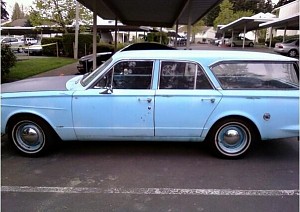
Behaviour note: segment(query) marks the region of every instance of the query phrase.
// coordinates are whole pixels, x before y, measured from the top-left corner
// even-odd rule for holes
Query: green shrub
[[[78,37],[78,57],[81,57],[92,52],[93,36],[92,34],[79,34]],[[63,47],[65,55],[65,56],[69,57],[73,57],[74,55],[73,46],[74,48],[75,39],[75,35],[74,33],[70,33],[68,34],[64,34],[63,37]],[[97,38],[97,44],[100,40],[99,36],[98,35]]]
[[[2,79],[5,79],[6,75],[8,75],[10,71],[10,70],[16,63],[17,59],[15,55],[11,49],[8,45],[1,45],[1,75]]]
[[[101,42],[101,43],[97,45],[97,53],[102,52],[114,52],[114,45],[112,44]]]
[[[163,44],[167,45],[168,43],[168,38],[166,33],[162,32],[151,32],[153,33],[148,33],[146,39],[147,42],[160,42],[160,38],[162,35],[162,44]]]
[[[258,43],[261,44],[265,44],[265,38],[258,38]]]
[[[58,43],[58,49],[59,55],[64,55],[63,48],[62,37],[55,37],[53,38],[43,38],[41,43],[43,46],[43,55],[50,56],[57,56],[57,48],[56,43]],[[53,44],[54,45],[49,45],[49,44]]]

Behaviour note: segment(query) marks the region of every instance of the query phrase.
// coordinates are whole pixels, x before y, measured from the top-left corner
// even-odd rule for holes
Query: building
[[[299,0],[297,0],[290,3],[274,9],[272,12],[272,13],[276,15],[276,16],[279,20],[288,18],[295,15],[299,15]],[[290,30],[278,29],[274,31],[273,32],[273,36],[282,36],[286,35],[288,36],[295,35],[299,35],[299,27],[298,30]]]

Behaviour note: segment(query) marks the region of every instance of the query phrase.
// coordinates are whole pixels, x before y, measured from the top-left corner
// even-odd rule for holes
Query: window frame
[[[184,60],[170,60],[164,59],[166,60],[161,60],[159,61],[158,82],[157,89],[160,90],[169,90],[169,89],[161,88],[160,89],[160,84],[162,73],[162,64],[163,62],[174,63],[189,63],[194,64],[196,65],[196,69],[194,77],[194,82],[193,89],[179,89],[182,90],[208,90],[206,89],[197,89],[197,84],[198,70],[200,69],[205,76],[209,83],[211,87],[210,89],[215,90],[215,86],[214,85],[211,81],[208,75],[205,70],[200,63],[196,61]],[[171,89],[172,90],[177,90],[175,89]]]
[[[265,60],[266,61],[258,60],[225,60],[223,61],[219,61],[214,63],[209,66],[209,68],[214,77],[217,81],[218,82],[221,89],[224,90],[269,90],[269,89],[263,88],[256,88],[258,89],[250,88],[246,88],[234,89],[224,88],[224,86],[222,86],[222,84],[219,79],[219,77],[217,77],[212,69],[217,66],[221,64],[235,64],[252,63],[256,63],[256,64],[260,63],[265,64],[289,64],[293,65],[293,66],[296,71],[296,75],[298,79],[298,83],[299,81],[299,71],[297,73],[297,70],[299,70],[299,64],[297,61],[283,61]],[[293,89],[270,89],[275,91],[278,90],[295,90]],[[298,88],[299,90],[299,86],[298,84]]]
[[[114,74],[115,70],[115,66],[120,63],[125,62],[152,62],[152,68],[151,75],[151,79],[149,88],[137,89],[138,88],[132,89],[128,89],[124,88],[122,89],[129,90],[150,90],[153,88],[153,84],[154,80],[153,80],[155,68],[155,60],[153,59],[123,59],[117,61],[107,68],[103,74],[96,80],[95,81],[90,87],[90,89],[104,89],[102,88],[95,88],[96,84],[106,76],[108,75],[110,71],[112,71],[111,80],[111,82],[113,82]],[[119,89],[121,88],[116,88],[112,87],[112,89]],[[113,85],[109,85],[111,86]]]

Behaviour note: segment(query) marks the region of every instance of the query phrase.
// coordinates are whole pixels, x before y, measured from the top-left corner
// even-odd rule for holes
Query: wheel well
[[[290,49],[289,52],[294,51],[296,51],[298,54],[298,50],[296,49]]]
[[[25,118],[25,117],[37,119],[43,122],[48,125],[49,128],[52,129],[53,132],[55,132],[55,131],[49,123],[44,119],[37,115],[29,113],[18,113],[20,114],[16,114],[9,118],[8,122],[7,123],[6,128],[5,130],[7,134],[8,132],[8,130],[10,126],[13,122],[15,120],[22,118],[22,117]]]
[[[227,119],[238,119],[245,122],[249,124],[254,131],[260,141],[261,137],[261,136],[259,131],[257,127],[253,121],[243,116],[235,115],[231,115],[233,116],[226,116],[218,120],[213,124],[208,133],[209,135],[213,127],[217,125],[218,123],[223,121]]]

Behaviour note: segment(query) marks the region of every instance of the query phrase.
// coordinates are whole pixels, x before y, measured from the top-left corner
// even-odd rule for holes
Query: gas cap
[[[271,116],[269,113],[266,113],[263,115],[263,119],[266,121],[270,120]]]

